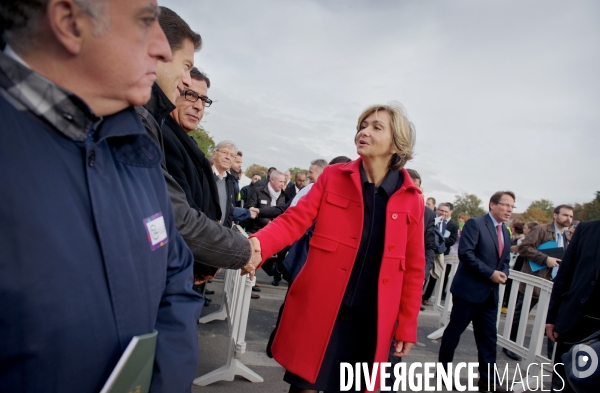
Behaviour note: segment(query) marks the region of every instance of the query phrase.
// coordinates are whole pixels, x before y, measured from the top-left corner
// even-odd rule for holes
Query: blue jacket
[[[0,53],[0,175],[4,181],[0,193],[0,391],[23,392],[91,392],[100,390],[124,350],[133,336],[158,330],[158,339],[151,392],[190,392],[197,365],[198,351],[196,318],[200,314],[198,296],[192,289],[192,254],[175,228],[172,209],[160,166],[162,155],[158,146],[149,136],[132,108],[102,119],[95,117],[83,102]],[[151,237],[157,235],[146,226],[149,217],[163,215],[167,239],[152,246]]]
[[[460,263],[452,283],[451,292],[454,296],[473,303],[483,303],[489,295],[490,291],[494,292],[495,301],[497,304],[499,291],[498,285],[490,280],[495,270],[503,271],[508,277],[509,273],[510,247],[510,234],[503,223],[504,246],[501,258],[499,255],[497,234],[490,216],[486,215],[469,220],[465,224],[462,233],[458,251]]]

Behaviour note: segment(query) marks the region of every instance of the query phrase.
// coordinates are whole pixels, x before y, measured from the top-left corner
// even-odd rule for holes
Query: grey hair
[[[234,150],[234,154],[237,154],[237,150],[238,151],[236,146],[233,142],[228,140],[225,140],[220,142],[215,146],[214,150],[220,150],[223,148],[231,148]]]
[[[275,169],[270,173],[270,179],[273,179],[280,175],[283,176],[285,176],[284,173]]]
[[[321,172],[322,172],[324,168],[328,165],[328,162],[326,160],[322,159],[318,159],[311,161],[311,165],[315,165],[319,167]]]
[[[35,37],[38,33],[41,20],[45,15],[49,0],[23,0],[19,1],[0,2],[0,25],[4,25],[2,39],[16,51],[19,52],[26,50],[32,45]],[[74,0],[84,13],[88,14],[92,18],[94,27],[93,36],[100,36],[110,29],[110,19],[107,11],[108,3],[106,0]]]

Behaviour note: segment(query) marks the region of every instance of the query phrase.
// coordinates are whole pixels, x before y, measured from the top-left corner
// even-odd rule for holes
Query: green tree
[[[253,165],[248,166],[245,172],[244,172],[246,176],[250,178],[256,173],[260,174],[262,179],[266,179],[268,169],[267,167],[256,164],[251,164]]]
[[[527,209],[535,207],[546,212],[552,217],[554,206],[552,202],[548,200],[542,199],[541,200],[537,200],[532,202]]]
[[[215,143],[213,139],[209,134],[203,127],[199,125],[196,129],[192,131],[188,134],[195,140],[201,150],[205,153],[208,158],[212,158],[212,153],[215,147]]]
[[[554,207],[552,202],[548,200],[542,199],[532,202],[522,215],[520,219],[524,222],[532,221],[536,221],[541,224],[549,223],[553,221],[553,213]]]
[[[596,191],[596,197],[593,201],[583,204],[583,208],[581,214],[581,219],[586,221],[591,220],[595,220],[600,219],[600,191]]]
[[[294,179],[296,175],[296,173],[301,172],[305,174],[309,171],[308,170],[297,167],[287,169],[290,171],[292,178],[293,179]]]
[[[461,195],[455,195],[456,199],[453,203],[454,209],[452,216],[452,221],[458,222],[458,215],[462,213],[468,213],[472,217],[478,217],[483,215],[487,212],[481,207],[482,201],[477,196],[473,194],[464,193]]]

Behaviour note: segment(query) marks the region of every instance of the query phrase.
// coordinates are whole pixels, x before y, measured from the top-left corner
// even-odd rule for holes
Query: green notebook
[[[145,393],[149,391],[152,375],[157,336],[157,332],[155,329],[153,332],[145,335],[134,336],[116,365],[100,393]]]

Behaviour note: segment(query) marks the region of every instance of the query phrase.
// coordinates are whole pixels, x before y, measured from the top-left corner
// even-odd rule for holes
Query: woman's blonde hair
[[[373,105],[364,110],[359,117],[357,125],[357,135],[360,130],[361,123],[370,115],[379,111],[385,111],[390,115],[391,119],[392,141],[393,145],[397,152],[392,155],[389,165],[389,169],[393,170],[397,170],[403,167],[409,161],[413,158],[414,147],[416,139],[416,135],[414,125],[408,120],[405,108],[399,103],[394,102],[386,105]]]

